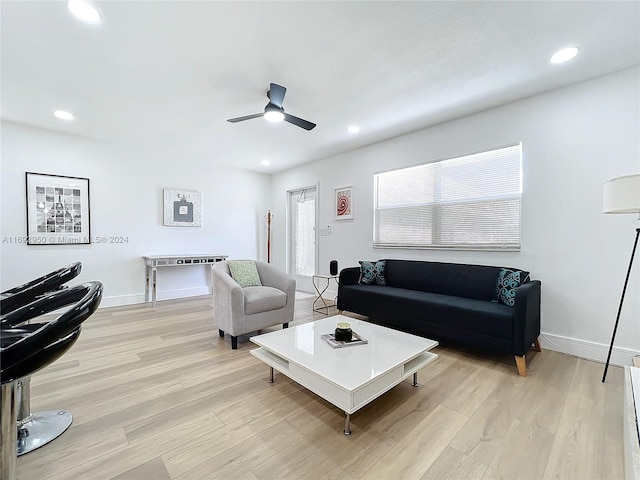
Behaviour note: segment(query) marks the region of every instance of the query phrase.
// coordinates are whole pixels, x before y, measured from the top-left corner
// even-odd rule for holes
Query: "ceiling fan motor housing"
[[[265,110],[264,117],[267,121],[271,122],[276,123],[282,122],[285,118],[285,114],[283,108],[270,103],[266,105]]]
[[[283,114],[284,114],[284,110],[282,107],[278,107],[275,105],[271,103],[269,103],[265,106],[264,110],[265,114],[268,112],[273,111],[280,112]]]

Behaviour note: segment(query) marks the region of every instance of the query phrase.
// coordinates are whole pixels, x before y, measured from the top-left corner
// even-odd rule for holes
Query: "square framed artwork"
[[[168,226],[201,227],[201,193],[196,191],[165,189],[163,191],[163,210],[164,214],[163,219],[163,225]]]
[[[353,219],[353,185],[340,187],[335,189],[334,200],[335,198],[335,210],[334,208],[335,215],[334,220],[342,220]]]
[[[87,244],[91,243],[90,228],[89,179],[85,178],[26,172],[26,183],[27,245],[48,245]]]

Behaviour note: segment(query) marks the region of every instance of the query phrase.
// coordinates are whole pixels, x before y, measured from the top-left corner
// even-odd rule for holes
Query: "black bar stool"
[[[58,289],[65,283],[79,275],[81,271],[81,262],[76,262],[71,264],[37,278],[17,287],[5,291],[0,293],[0,314],[4,315],[33,301],[40,295]]]
[[[0,424],[0,445],[1,455],[0,480],[15,480],[17,449],[24,435],[31,435],[30,431],[16,430],[18,402],[17,382],[55,361],[69,349],[80,335],[81,325],[98,307],[102,297],[103,287],[100,282],[90,282],[47,294],[31,303],[11,312],[12,320],[18,324],[70,305],[61,315],[51,321],[29,325],[24,328],[3,329],[0,333],[0,381],[1,385]]]
[[[17,381],[15,387],[18,398],[17,404],[18,456],[29,452],[46,444],[64,432],[72,424],[72,415],[66,411],[51,411],[39,412],[32,414],[30,406],[30,376],[26,376]],[[64,288],[63,284],[79,275],[81,271],[81,262],[75,262],[7,291],[0,293],[0,327],[3,331],[3,337],[18,334],[15,328],[21,321],[9,313],[34,301],[39,297],[49,292]],[[34,331],[34,326],[28,325],[20,325],[20,329]],[[11,328],[14,333],[10,333],[6,328]]]

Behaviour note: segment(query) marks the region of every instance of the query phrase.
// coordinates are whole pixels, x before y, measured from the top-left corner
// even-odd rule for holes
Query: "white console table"
[[[218,254],[187,254],[183,255],[155,255],[143,256],[145,263],[145,304],[151,300],[152,307],[156,307],[157,290],[156,286],[157,282],[157,268],[164,267],[168,267],[211,264],[226,260],[227,256]],[[150,296],[150,289],[151,291],[151,299]]]

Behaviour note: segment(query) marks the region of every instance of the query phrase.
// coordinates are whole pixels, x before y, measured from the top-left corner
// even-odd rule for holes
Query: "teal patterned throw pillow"
[[[362,261],[359,262],[361,271],[359,281],[360,284],[367,284],[386,285],[386,260],[381,260],[376,262]]]
[[[237,260],[228,262],[229,269],[232,277],[240,287],[258,286],[262,286],[255,262],[250,260]]]
[[[507,269],[502,268],[499,274],[496,287],[497,302],[509,306],[513,307],[515,303],[516,288],[529,280],[529,272]]]

